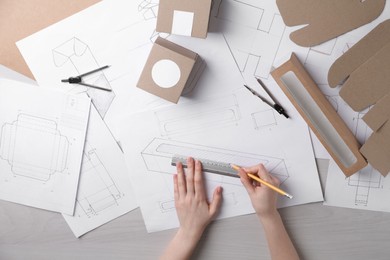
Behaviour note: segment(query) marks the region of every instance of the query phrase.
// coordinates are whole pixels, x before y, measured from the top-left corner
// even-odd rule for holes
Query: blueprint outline
[[[67,160],[70,143],[67,137],[62,135],[58,128],[58,122],[49,118],[40,117],[24,113],[19,113],[16,120],[11,123],[4,123],[1,129],[0,158],[8,162],[14,175],[19,176],[23,176],[35,180],[43,182],[49,181],[52,175],[58,173],[63,173],[67,168]],[[38,148],[41,154],[40,158],[34,157],[37,152]],[[31,158],[37,159],[34,162]]]

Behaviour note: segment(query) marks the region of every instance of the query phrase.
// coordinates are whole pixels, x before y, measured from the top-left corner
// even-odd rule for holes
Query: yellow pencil
[[[275,186],[265,181],[254,175],[250,173],[247,173],[247,175],[251,178],[268,187],[282,195],[283,195],[291,199],[293,198],[293,196]],[[231,166],[234,170],[238,171],[242,168],[238,166],[233,164],[230,164]]]

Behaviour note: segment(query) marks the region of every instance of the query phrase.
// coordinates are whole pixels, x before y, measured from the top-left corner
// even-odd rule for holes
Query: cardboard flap
[[[190,59],[194,60],[197,58],[198,54],[194,52],[179,45],[160,37],[158,37],[155,42],[157,44],[166,48],[182,55]]]
[[[340,95],[349,106],[356,111],[360,111],[375,103],[385,95],[390,92],[390,42],[366,62],[353,72],[347,80],[340,91]]]
[[[383,12],[386,0],[373,0],[369,1],[353,0],[276,0],[277,4],[286,26],[308,25],[290,34],[290,37],[292,41],[301,46],[308,47],[320,44],[368,23],[377,18]]]
[[[33,0],[20,0],[16,1],[12,0],[1,0],[0,17],[0,41],[0,63],[11,69],[27,76],[33,78],[32,74],[17,48],[15,42],[16,42],[36,32],[67,17],[88,7],[100,1],[101,0]]]
[[[362,154],[366,157],[370,164],[376,169],[385,177],[390,171],[390,123],[388,122],[380,128],[376,133],[372,134],[360,150]]]
[[[390,20],[386,20],[380,24],[345,53],[344,55],[337,59],[331,67],[328,74],[328,82],[331,87],[335,87],[340,84],[346,79],[358,68],[373,56],[379,51],[386,45],[390,43]]]
[[[379,130],[383,125],[390,122],[390,94],[389,94],[384,97],[378,102],[376,104],[363,118],[363,119],[368,126],[375,132]]]

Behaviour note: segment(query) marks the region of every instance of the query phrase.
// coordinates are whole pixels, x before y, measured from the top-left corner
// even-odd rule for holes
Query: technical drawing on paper
[[[283,183],[289,178],[289,174],[287,168],[283,159],[276,158],[227,150],[223,149],[209,147],[159,138],[154,138],[141,153],[142,158],[147,169],[150,173],[159,173],[172,174],[173,172],[171,164],[171,160],[174,155],[177,154],[184,156],[191,156],[195,158],[206,158],[210,160],[235,163],[243,165],[254,165],[259,163],[263,163],[267,169]],[[213,175],[213,177],[206,177],[208,185],[212,186],[216,183],[221,184],[227,184],[241,187],[242,185],[238,183],[236,178],[228,177],[220,175]],[[158,202],[161,213],[166,213],[175,210],[174,199],[172,198],[168,198]],[[233,191],[228,193],[224,194],[224,201],[225,205],[238,206],[238,201],[235,192]],[[171,181],[168,183],[161,183],[161,185],[165,185],[167,189],[171,189]],[[174,193],[172,190],[170,194]]]
[[[75,37],[64,42],[52,50],[53,61],[55,66],[66,71],[70,77],[76,76],[96,69],[101,67],[94,56],[89,46],[78,38]],[[83,87],[78,85],[74,91],[81,92],[86,92],[103,119],[115,97],[115,93],[112,91],[106,91],[94,88]],[[84,81],[89,84],[104,87],[102,88],[112,89],[110,83],[104,73],[104,71],[100,71],[85,77]]]
[[[256,1],[244,0],[240,1],[232,0],[218,0],[214,5],[213,16],[222,24],[223,32],[232,52],[234,58],[241,72],[246,74],[264,78],[268,78],[271,70],[286,28],[275,4],[271,8],[270,4],[263,1]],[[267,8],[262,7],[267,5]]]
[[[357,173],[348,178],[348,185],[351,186],[356,187],[355,198],[355,205],[360,205],[367,206],[369,200],[370,190],[375,189],[382,188],[382,178],[381,174],[377,171],[370,165],[365,168]]]
[[[283,21],[275,1],[257,0],[215,0],[212,12],[212,16],[216,22],[217,30],[223,33],[239,69],[246,78],[255,76],[267,79],[269,78],[272,67],[276,66],[276,61],[291,53],[292,50],[297,53],[307,67],[317,84],[326,84],[328,68],[339,57],[359,40],[361,36],[350,33],[313,47],[307,48],[302,48],[291,42],[289,35],[291,27],[287,28]]]
[[[289,174],[287,168],[283,159],[260,155],[222,149],[169,140],[154,138],[141,153],[143,160],[148,171],[153,172],[165,173],[172,174],[171,160],[174,155],[189,156],[196,158],[229,163],[246,166],[251,165],[255,165],[259,163],[263,163],[265,167],[283,183],[289,178]],[[236,184],[231,177],[221,176],[222,183]]]
[[[89,217],[96,215],[105,210],[113,206],[117,206],[119,201],[123,196],[106,168],[100,159],[98,153],[87,143],[86,143],[81,170],[79,188],[76,207],[76,214],[80,216],[83,214]]]
[[[343,37],[338,37],[334,39],[316,46],[310,47],[310,52],[311,54],[315,54],[315,53],[326,56],[330,57],[334,56],[337,52],[341,52],[337,55],[343,54],[349,50],[356,42],[352,42],[352,40],[350,40],[346,42],[341,38]],[[343,46],[342,47],[339,51],[336,47],[339,45]],[[309,59],[310,59],[310,55],[309,53],[308,58]]]
[[[351,186],[356,187],[355,198],[355,205],[367,206],[369,200],[370,190],[375,189],[382,188],[382,175],[369,164],[367,167],[361,170],[357,173],[348,178],[348,185]],[[354,120],[355,127],[354,128],[354,133],[357,139],[363,142],[368,138],[372,131],[369,128],[363,121],[363,117],[366,113],[358,113]]]
[[[138,11],[141,12],[145,20],[153,19],[157,18],[157,13],[159,2],[158,0],[144,0],[139,4],[138,9]]]
[[[158,203],[162,214],[163,213],[167,213],[176,210],[175,206],[175,202],[173,198],[168,200],[160,201]],[[238,205],[238,201],[234,192],[230,192],[228,193],[224,193],[223,201],[224,205],[232,205],[230,206]]]
[[[158,7],[159,5],[159,0],[142,0],[138,6],[138,12],[142,14],[144,21],[152,20],[157,18]],[[166,38],[170,35],[167,33],[162,33],[158,32],[154,29],[150,36],[150,43],[154,43],[154,42],[159,36],[163,38]]]
[[[271,109],[266,109],[268,110],[264,110],[256,112],[251,114],[252,120],[253,118],[254,128],[255,130],[259,130],[264,128],[267,127],[277,126],[277,121],[273,110]]]
[[[171,113],[173,108],[163,109],[154,113],[159,123],[160,132],[163,137],[199,131],[210,128],[225,126],[235,124],[241,119],[238,102],[235,95],[225,96],[226,97],[212,99],[194,104],[185,104],[181,105],[180,110],[175,110],[175,113]]]
[[[68,152],[70,143],[67,137],[62,135],[58,128],[57,122],[53,120],[26,114],[20,113],[15,121],[3,124],[1,131],[0,153],[0,157],[8,162],[11,167],[11,170],[15,175],[22,176],[45,182],[49,181],[52,175],[56,173],[63,173],[67,168],[67,164]]]

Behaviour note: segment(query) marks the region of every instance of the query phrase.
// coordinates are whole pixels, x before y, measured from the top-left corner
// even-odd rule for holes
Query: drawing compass
[[[91,71],[85,73],[75,77],[69,77],[71,78],[61,80],[61,82],[72,84],[77,84],[82,85],[88,87],[94,88],[107,91],[113,91],[110,89],[86,83],[83,81],[83,77],[90,75],[97,72],[105,69],[109,67],[109,65],[107,65],[102,67],[101,67]]]
[[[273,104],[268,100],[263,97],[254,90],[248,86],[246,85],[244,85],[246,89],[248,89],[252,94],[256,96],[265,103],[274,109],[280,114],[286,116],[284,117],[289,118],[288,114],[286,112],[283,107],[279,104],[278,104],[276,100],[271,93],[264,83],[258,78],[256,78],[257,81],[265,91],[272,100],[273,102]]]

